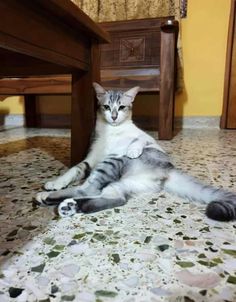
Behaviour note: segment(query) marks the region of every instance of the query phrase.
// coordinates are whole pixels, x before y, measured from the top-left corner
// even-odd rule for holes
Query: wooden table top
[[[91,48],[94,43],[105,43],[109,42],[109,34],[91,19],[70,0],[36,0],[32,1],[26,0],[0,0],[0,58],[3,63],[0,69],[0,77],[14,77],[38,75],[59,74],[70,74],[75,70],[88,71],[91,63]]]
[[[58,17],[66,23],[75,29],[81,30],[87,33],[101,42],[110,42],[109,34],[100,26],[96,23],[79,8],[76,4],[69,0],[34,0],[32,5],[37,5],[42,7],[45,10]]]

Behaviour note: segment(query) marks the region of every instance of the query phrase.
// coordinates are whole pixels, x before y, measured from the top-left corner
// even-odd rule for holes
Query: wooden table
[[[105,43],[109,42],[109,35],[99,26],[95,23],[74,4],[69,0],[0,0],[0,78],[12,77],[72,74],[72,85],[71,89],[72,95],[71,124],[71,163],[75,164],[83,159],[89,146],[90,136],[94,126],[95,116],[94,95],[91,82],[100,80],[99,51],[99,43]],[[35,97],[28,91],[21,94],[28,93],[25,99],[25,108],[28,118],[26,122],[27,126],[33,126],[36,113]],[[1,89],[1,94],[9,94],[9,91]]]

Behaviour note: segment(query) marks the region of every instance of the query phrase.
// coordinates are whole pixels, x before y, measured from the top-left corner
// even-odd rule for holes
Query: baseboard
[[[0,114],[0,126],[23,126],[24,124],[24,115],[18,114]]]
[[[176,117],[175,120],[175,128],[182,129],[195,129],[208,128],[212,128],[219,129],[220,125],[220,117],[218,116],[192,116],[188,117]]]
[[[70,128],[71,124],[71,119],[70,115],[61,115],[44,114],[40,115],[37,115],[37,121],[38,127],[45,128]],[[24,126],[25,124],[25,119],[24,115],[20,114],[9,114],[11,115],[0,114],[0,126]]]
[[[175,117],[175,128],[181,129],[189,129],[210,128],[219,128],[220,122],[220,117],[216,116],[217,117],[201,116],[194,117]],[[42,114],[37,116],[38,122],[38,127],[47,128],[70,128],[71,123],[71,119],[70,115],[66,114],[65,115],[61,114],[57,115],[47,114]],[[0,114],[0,126],[24,126],[24,115],[17,114],[3,115]],[[157,130],[158,124],[158,119],[154,117],[139,116],[135,116],[134,119],[135,124],[144,129],[149,130]]]
[[[196,116],[192,117],[177,117],[175,118],[174,127],[176,129],[201,129],[205,128],[214,129],[219,129],[220,125],[220,117],[218,116],[213,117],[209,116]],[[157,131],[158,129],[158,118],[152,117],[139,116],[134,118],[134,122],[140,127],[144,129]]]

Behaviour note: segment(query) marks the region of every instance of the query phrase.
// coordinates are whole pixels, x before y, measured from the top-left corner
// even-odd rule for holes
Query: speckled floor
[[[66,169],[69,162],[69,130],[25,130],[21,128],[0,129],[0,294],[0,302],[15,301],[19,302],[44,301],[104,302],[109,301],[136,302],[183,301],[187,302],[198,301],[236,301],[236,223],[223,223],[211,221],[204,216],[204,207],[166,194],[140,196],[130,201],[126,206],[90,215],[79,214],[71,218],[59,219],[52,209],[32,207],[31,200],[45,182]],[[236,131],[202,130],[181,131],[173,140],[160,143],[172,156],[176,164],[184,170],[210,183],[236,191]]]

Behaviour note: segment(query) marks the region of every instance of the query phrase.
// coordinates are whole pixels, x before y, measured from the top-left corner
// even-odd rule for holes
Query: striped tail
[[[204,184],[192,177],[187,175],[180,171],[174,169],[169,172],[169,177],[164,185],[164,189],[169,192],[173,193],[181,197],[200,202],[207,204],[206,213],[207,216],[212,219],[222,221],[230,221],[236,219],[236,194],[225,191],[221,189],[217,189],[209,185]]]
[[[236,218],[236,195],[226,192],[224,198],[220,200],[216,200],[211,202],[207,205],[206,211],[206,215],[210,218],[215,220],[224,221],[228,221],[235,220]]]

